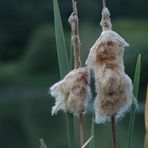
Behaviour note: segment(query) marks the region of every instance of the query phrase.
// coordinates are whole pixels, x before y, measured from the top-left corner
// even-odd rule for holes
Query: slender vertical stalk
[[[93,113],[91,127],[91,135],[90,133],[91,137],[94,137],[92,140],[89,144],[89,148],[95,148],[95,139],[94,138],[95,138],[94,127],[94,113]]]
[[[102,1],[103,8],[107,7],[106,6],[106,2],[107,1],[103,0]]]
[[[69,18],[70,26],[71,24],[72,36],[73,41],[74,55],[74,59],[75,67],[76,69],[80,67],[81,66],[80,53],[80,46],[79,33],[78,18],[78,13],[77,9],[76,2],[75,0],[72,0],[72,3],[73,11]],[[83,119],[83,115],[81,112],[79,117],[80,133],[80,141],[81,147],[84,143],[84,126]]]
[[[74,117],[73,119],[73,115],[74,114],[66,113],[67,126],[68,132],[68,136],[69,148],[74,148],[75,147],[74,144],[74,125],[73,121]]]
[[[106,29],[106,24],[107,26],[107,30],[110,30],[112,25],[110,19],[109,15],[107,18],[102,12],[102,19],[100,25],[101,23],[102,29],[102,30]],[[112,142],[113,148],[116,148],[116,132],[115,129],[116,129],[115,125],[116,127],[115,122],[115,116],[112,116],[111,119],[112,133]],[[104,0],[102,0],[103,9],[105,9],[106,5],[106,1]],[[105,23],[108,22],[107,24]],[[103,13],[103,10],[102,11]]]
[[[64,34],[63,27],[61,19],[59,7],[58,2],[57,0],[53,0],[54,15],[55,31],[56,40],[57,50],[58,55],[59,67],[61,79],[65,77],[65,76],[68,72],[69,71],[69,67],[70,67],[68,63],[67,53],[65,39]],[[73,120],[73,115],[68,113],[66,113],[67,129],[68,140],[69,144],[69,148],[74,148],[74,137]]]
[[[76,1],[72,0],[73,10],[73,11],[69,18],[69,21],[71,25],[72,33],[73,44],[74,50],[74,56],[75,68],[79,68],[81,66],[80,53],[80,45],[79,34],[78,19],[78,14],[77,10]]]
[[[132,148],[133,135],[134,131],[135,120],[136,106],[134,102],[133,103],[131,107],[130,118],[129,125],[128,140],[128,148]],[[134,85],[133,89],[133,93],[136,99],[137,97],[138,99],[139,85],[140,78],[141,64],[141,56],[139,53],[139,57],[138,55],[135,71],[134,78],[134,82],[133,87]]]
[[[112,116],[111,119],[112,133],[112,148],[116,148],[116,133],[115,120],[115,116]]]
[[[146,130],[145,135],[145,139],[144,148],[148,148],[148,85],[147,87],[147,92],[145,106],[145,132]]]
[[[84,127],[83,118],[83,114],[81,112],[79,119],[80,117],[79,121],[80,129],[80,143],[82,147],[85,141],[84,140]]]

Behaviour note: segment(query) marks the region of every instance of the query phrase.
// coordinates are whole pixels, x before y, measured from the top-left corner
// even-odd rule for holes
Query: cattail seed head
[[[112,26],[110,18],[110,13],[107,7],[105,7],[104,9],[103,7],[102,15],[102,19],[100,23],[100,24],[102,27],[103,32],[105,30],[111,30]]]
[[[66,112],[67,111],[71,113],[78,114],[79,114],[86,111],[85,110],[88,104],[87,104],[89,99],[90,99],[91,94],[89,84],[89,78],[86,66],[82,68],[80,68],[73,70],[68,74],[67,74],[63,80],[55,84],[50,88],[50,92],[52,96],[56,98],[56,102],[55,105],[52,110],[52,114],[56,114],[58,112],[56,111],[62,110]]]
[[[131,105],[134,97],[132,91],[133,91],[133,87],[131,79],[125,74],[118,74],[116,73],[112,74],[108,74],[110,73],[107,69],[103,77],[97,79],[96,84],[96,88],[97,94],[96,99],[94,104],[96,116],[96,120],[94,120],[98,123],[102,122],[103,120],[105,121],[109,118],[107,117],[115,116],[118,118],[122,117]]]
[[[113,116],[119,117],[123,116],[123,114],[131,105],[133,98],[133,92],[132,94],[133,87],[131,79],[125,74],[123,61],[124,47],[128,47],[129,46],[127,42],[118,34],[115,32],[111,30],[112,26],[110,19],[110,15],[109,11],[105,6],[102,11],[102,19],[100,25],[101,23],[102,29],[103,31],[98,39],[95,43],[90,50],[90,52],[86,61],[86,66],[87,64],[88,69],[92,69],[94,73],[96,90],[97,95],[94,103],[95,115],[95,121],[98,123],[104,122],[109,119]]]
[[[124,47],[128,47],[129,46],[127,42],[119,35],[115,32],[111,30],[107,31],[103,31],[98,39],[95,43],[90,50],[90,52],[86,61],[86,65],[91,68],[92,67],[94,67],[96,65],[104,65],[104,64],[108,67],[112,66],[115,67],[123,65],[123,59]]]

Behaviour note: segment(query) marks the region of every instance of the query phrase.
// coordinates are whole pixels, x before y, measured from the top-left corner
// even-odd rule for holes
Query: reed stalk
[[[74,63],[75,69],[79,68],[81,67],[80,52],[80,45],[79,32],[79,28],[78,21],[79,23],[78,17],[77,4],[75,0],[72,0],[72,5],[73,11],[69,18],[70,26],[71,24],[72,37],[74,52]],[[83,145],[85,140],[84,139],[84,126],[83,115],[84,114],[80,113],[79,118],[80,134],[80,142],[81,146]]]
[[[111,119],[112,133],[112,147],[115,148],[116,148],[116,131],[115,120],[115,116],[112,116]]]
[[[132,148],[133,135],[135,122],[136,105],[134,102],[134,100],[131,108],[130,116],[129,125],[128,140],[128,148]],[[134,82],[133,86],[134,85],[133,89],[133,93],[136,98],[138,98],[139,86],[140,77],[141,63],[141,56],[139,53],[139,57],[138,55],[135,71],[134,78]]]
[[[147,88],[147,92],[146,97],[145,110],[145,131],[146,131],[145,135],[145,139],[144,148],[148,148],[148,85]]]
[[[60,14],[59,8],[57,0],[53,0],[54,16],[55,30],[56,42],[58,57],[59,66],[60,76],[62,80],[64,77],[68,72],[70,68],[70,67],[67,56],[67,52],[65,40],[64,34],[63,27]],[[73,115],[68,113],[66,113],[67,130],[67,131],[68,138],[69,148],[74,148],[74,130]]]

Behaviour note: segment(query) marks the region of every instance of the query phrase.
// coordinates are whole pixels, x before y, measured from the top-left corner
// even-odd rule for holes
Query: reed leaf
[[[91,137],[94,137],[94,118],[92,118],[91,129]],[[95,148],[95,139],[93,138],[89,144],[89,148]],[[93,116],[94,116],[94,115],[93,114]]]
[[[69,69],[69,64],[68,62],[67,53],[65,39],[63,29],[63,27],[60,14],[59,8],[57,0],[53,0],[54,16],[55,30],[56,42],[58,57],[59,67],[61,79],[65,77],[64,76],[68,73]],[[68,136],[69,148],[74,148],[74,136],[73,115],[68,113],[66,113],[66,117],[67,125]]]
[[[65,39],[63,29],[63,27],[60,14],[59,8],[57,0],[55,0],[53,1],[54,13],[54,17],[55,29],[56,43],[58,56],[59,66],[61,79],[65,77],[64,76],[68,73],[69,68],[68,63],[67,53]]]
[[[146,128],[145,141],[144,145],[145,147],[143,148],[148,148],[148,85],[147,87],[147,93],[146,97],[145,110],[145,130]]]
[[[132,148],[133,133],[134,131],[135,115],[136,111],[136,106],[133,102],[131,109],[130,116],[129,126],[128,139],[128,148]],[[138,55],[135,71],[134,78],[134,84],[133,93],[136,98],[138,98],[139,84],[140,78],[141,62],[141,56],[139,53],[139,57]]]

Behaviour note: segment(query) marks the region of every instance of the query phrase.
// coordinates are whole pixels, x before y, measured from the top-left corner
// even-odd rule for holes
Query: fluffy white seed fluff
[[[110,78],[103,77],[102,82],[103,83],[97,82],[96,81],[96,85],[97,89],[99,88],[100,90],[96,90],[97,92],[97,94],[94,105],[95,111],[95,119],[96,123],[102,123],[108,120],[112,116],[116,116],[116,118],[120,118],[124,116],[124,113],[128,110],[131,105],[134,98],[133,93],[133,87],[131,79],[127,76],[129,75],[124,74],[124,75],[117,76]],[[109,75],[108,73],[107,75]],[[98,85],[100,86],[97,86]]]
[[[101,123],[107,121],[112,116],[116,116],[116,118],[123,116],[123,115],[128,109],[131,105],[134,97],[133,96],[133,87],[131,79],[125,74],[123,61],[124,47],[128,47],[129,46],[127,42],[118,34],[115,32],[111,30],[112,26],[110,19],[110,14],[108,9],[104,8],[102,12],[102,19],[100,24],[101,24],[103,32],[102,32],[100,36],[90,50],[90,52],[86,61],[86,66],[87,64],[88,69],[93,70],[94,73],[96,90],[97,95],[94,103],[95,115],[95,119],[96,123]]]
[[[56,98],[55,105],[52,109],[52,115],[57,113],[59,110],[63,110],[63,111],[72,113],[76,115],[77,114],[81,114],[79,113],[85,112],[89,100],[91,96],[91,93],[89,85],[89,78],[86,66],[82,68],[79,68],[71,71],[70,73],[66,75],[64,79],[59,82],[58,82],[51,87],[50,90],[51,95]]]
[[[88,65],[90,69],[91,68],[96,64],[97,64],[97,55],[99,55],[100,53],[100,55],[104,53],[108,59],[107,59],[110,63],[114,61],[112,59],[111,62],[109,58],[113,57],[111,56],[116,56],[117,60],[116,58],[116,62],[118,60],[123,66],[123,57],[124,47],[129,47],[129,45],[120,35],[115,32],[111,30],[105,30],[107,31],[103,31],[100,36],[95,43],[91,48],[87,59],[86,61],[86,65]],[[111,53],[109,54],[107,55],[111,57],[107,57],[106,53],[107,51]],[[109,47],[113,48],[112,49],[111,51]]]

